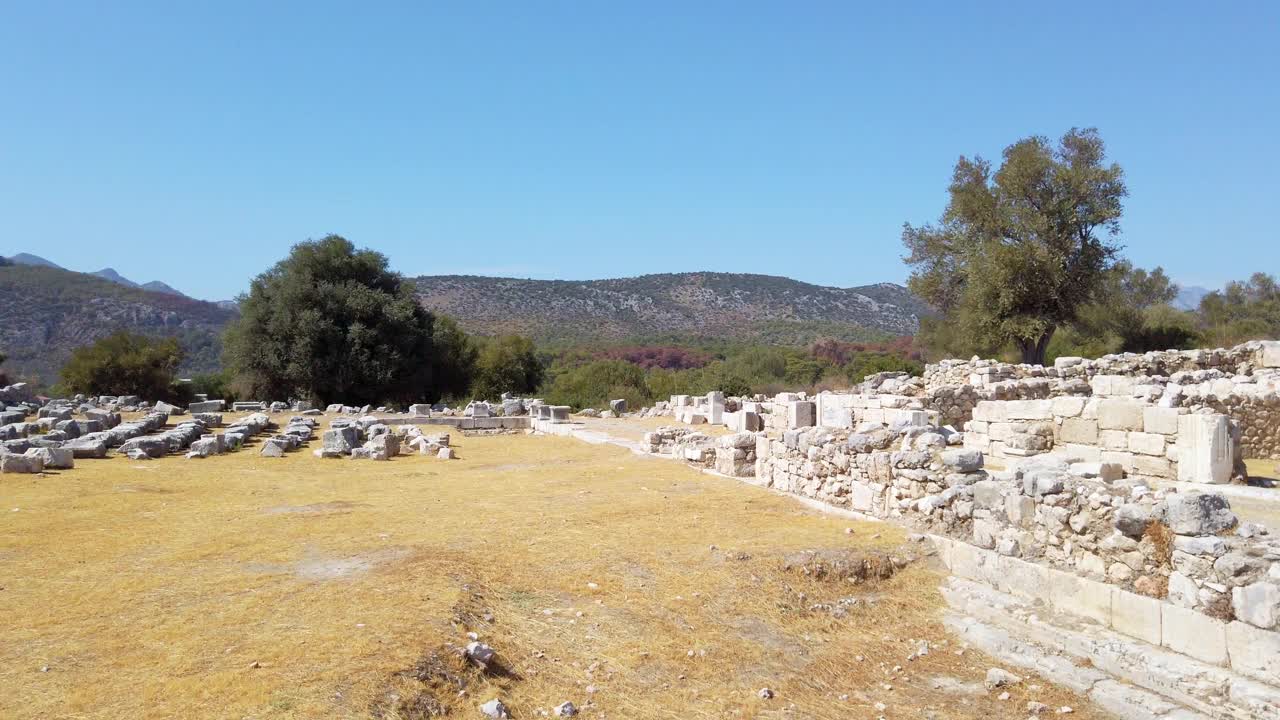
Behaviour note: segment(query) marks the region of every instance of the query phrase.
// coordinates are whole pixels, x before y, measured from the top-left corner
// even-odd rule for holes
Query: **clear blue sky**
[[[1280,271],[1280,2],[883,3],[817,2],[338,3],[308,2],[14,2],[0,9],[0,254],[30,251],[78,271],[111,266],[138,282],[159,278],[199,298],[232,297],[297,241],[333,232],[383,252],[406,274],[466,273],[576,279],[707,269],[778,274],[837,287],[902,279],[900,225],[934,220],[941,212],[952,165],[961,153],[998,159],[1002,147],[1027,134],[1059,135],[1073,126],[1098,126],[1132,191],[1123,224],[1128,255],[1141,266],[1161,265],[1185,284],[1215,285],[1259,270]]]

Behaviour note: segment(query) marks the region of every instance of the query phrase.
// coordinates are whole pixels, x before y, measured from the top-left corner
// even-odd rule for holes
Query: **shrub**
[[[174,385],[176,369],[184,356],[178,342],[172,338],[152,338],[120,330],[90,345],[77,348],[61,372],[62,384],[68,393],[83,393],[89,395],[110,395],[133,394],[149,400],[168,400],[178,398],[179,392]]]
[[[610,399],[625,398],[632,407],[642,406],[651,399],[645,380],[645,372],[638,366],[621,360],[602,360],[562,371],[552,379],[544,394],[548,403],[579,408],[604,406]]]
[[[483,342],[475,362],[475,379],[471,390],[476,398],[495,399],[505,392],[523,395],[535,392],[543,380],[544,370],[537,356],[533,342],[525,337],[510,335]]]

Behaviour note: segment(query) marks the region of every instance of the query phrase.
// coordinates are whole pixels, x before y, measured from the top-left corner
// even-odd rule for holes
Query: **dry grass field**
[[[783,568],[785,555],[808,549],[898,554],[906,541],[898,528],[825,516],[772,493],[616,448],[551,437],[504,436],[464,438],[454,433],[457,461],[412,456],[381,463],[315,459],[307,450],[273,461],[251,450],[205,460],[81,461],[75,470],[41,476],[4,476],[0,483],[0,718],[360,718],[479,717],[479,703],[500,696],[516,718],[529,718],[571,699],[587,718],[1022,718],[1029,700],[1074,707],[1076,718],[1099,717],[1083,699],[1031,677],[1002,701],[980,685],[986,670],[998,663],[949,639],[939,620],[938,575],[921,561],[888,579],[861,583],[812,577]],[[486,675],[455,655],[470,631],[495,648],[501,664]],[[932,644],[928,655],[909,661],[923,639]]]

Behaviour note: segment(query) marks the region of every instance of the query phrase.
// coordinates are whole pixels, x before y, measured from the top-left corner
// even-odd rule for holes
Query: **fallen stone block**
[[[45,469],[74,469],[74,456],[71,450],[60,447],[37,447],[27,450],[25,455],[29,457],[39,457]]]
[[[0,473],[16,473],[31,474],[43,472],[44,468],[42,457],[23,454],[7,453],[0,453]]]
[[[1238,521],[1225,496],[1218,493],[1203,493],[1194,491],[1174,493],[1168,496],[1165,501],[1164,521],[1176,535],[1214,535],[1235,527]]]

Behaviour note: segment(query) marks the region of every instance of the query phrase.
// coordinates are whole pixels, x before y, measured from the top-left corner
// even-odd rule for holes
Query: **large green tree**
[[[243,395],[266,399],[301,398],[320,403],[342,402],[353,403],[436,401],[441,395],[435,372],[440,363],[433,340],[434,318],[417,303],[410,283],[388,268],[388,258],[372,250],[356,248],[341,236],[332,235],[293,246],[289,256],[253,280],[249,292],[239,300],[240,317],[228,329],[223,341],[225,362]]]
[[[538,358],[534,344],[529,338],[513,335],[508,335],[485,341],[479,351],[475,366],[475,375],[472,391],[477,398],[495,399],[505,392],[528,394],[535,392],[543,382],[544,368]]]
[[[905,260],[912,268],[910,288],[942,313],[941,327],[948,334],[962,333],[974,346],[1016,346],[1024,362],[1041,364],[1054,331],[1077,318],[1078,310],[1095,296],[1116,253],[1123,199],[1127,193],[1120,166],[1106,161],[1104,143],[1095,129],[1072,129],[1055,146],[1046,137],[1028,137],[1007,147],[997,171],[983,158],[960,158],[954,169],[949,202],[938,225],[904,226],[903,241],[909,253]]]
[[[1206,339],[1216,346],[1225,346],[1253,339],[1272,339],[1280,337],[1280,285],[1274,276],[1259,271],[1243,282],[1234,281],[1227,284],[1223,290],[1210,293],[1202,298],[1199,310],[1200,319]]]
[[[60,372],[61,383],[68,392],[92,395],[137,395],[148,401],[175,399],[174,384],[176,370],[185,355],[175,338],[155,338],[122,331],[118,331],[89,345],[77,348]]]

